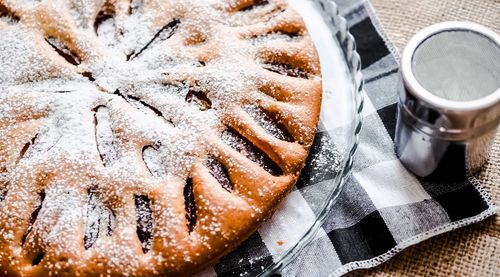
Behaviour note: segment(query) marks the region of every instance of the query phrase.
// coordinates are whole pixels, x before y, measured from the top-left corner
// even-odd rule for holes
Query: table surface
[[[355,271],[349,276],[500,276],[500,216],[496,215],[480,223],[437,236],[405,250],[387,262],[373,269]],[[397,47],[400,52],[412,36],[419,30],[425,27],[442,21],[459,20],[471,21],[485,25],[500,33],[500,0],[370,0],[389,38]],[[498,132],[490,156],[490,160],[480,175],[480,179],[496,204],[500,207],[500,132]]]

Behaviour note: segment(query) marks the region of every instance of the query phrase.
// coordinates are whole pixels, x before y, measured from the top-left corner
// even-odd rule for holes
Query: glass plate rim
[[[258,276],[268,276],[280,271],[293,261],[308,244],[312,241],[337,199],[351,173],[355,155],[359,144],[359,136],[362,126],[362,114],[364,103],[364,92],[363,88],[364,84],[361,68],[361,60],[359,55],[356,50],[356,43],[354,37],[349,31],[346,19],[341,15],[337,5],[333,0],[310,0],[317,4],[320,11],[323,15],[323,18],[331,31],[330,35],[339,43],[354,86],[354,100],[356,107],[354,113],[353,130],[352,134],[353,140],[346,149],[348,154],[342,166],[340,173],[336,178],[337,184],[333,190],[329,191],[328,199],[321,210],[312,226],[304,234],[295,245],[290,248],[280,259],[264,269]]]

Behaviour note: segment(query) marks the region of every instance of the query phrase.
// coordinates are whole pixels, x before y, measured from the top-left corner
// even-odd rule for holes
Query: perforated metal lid
[[[429,27],[419,32],[411,39],[404,52],[402,58],[400,71],[404,87],[400,92],[400,106],[415,122],[415,128],[436,136],[457,139],[463,139],[489,130],[496,127],[500,119],[500,36],[491,30],[483,26],[468,22],[444,22]]]
[[[400,71],[401,77],[395,139],[396,152],[402,163],[411,171],[421,177],[432,176],[454,176],[456,172],[463,172],[465,168],[470,172],[477,172],[487,159],[489,150],[500,122],[500,36],[493,31],[483,26],[468,22],[444,22],[421,30],[410,40],[402,56]]]
[[[469,22],[443,22],[423,29],[410,40],[403,54],[401,64],[401,73],[406,86],[412,94],[433,106],[443,108],[460,111],[469,110],[475,110],[495,105],[500,99],[500,36],[493,31],[481,25]]]
[[[412,64],[413,72],[418,82],[428,91],[436,96],[455,101],[468,101],[482,98],[496,91],[500,86],[500,47],[486,36],[473,31],[462,29],[450,29],[435,34],[423,41],[418,47],[413,55]]]

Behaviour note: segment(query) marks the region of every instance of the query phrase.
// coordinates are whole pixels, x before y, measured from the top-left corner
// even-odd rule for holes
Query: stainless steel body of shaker
[[[445,174],[451,177],[456,173],[468,171],[473,173],[480,169],[487,159],[489,151],[495,137],[500,120],[500,39],[497,33],[479,25],[465,22],[447,22],[432,26],[418,33],[410,42],[406,48],[401,61],[398,111],[395,141],[397,155],[405,166],[417,175],[423,177],[435,174]]]

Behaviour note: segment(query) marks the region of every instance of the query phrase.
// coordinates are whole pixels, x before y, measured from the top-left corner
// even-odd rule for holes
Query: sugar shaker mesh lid
[[[455,101],[469,101],[482,98],[494,92],[500,88],[500,47],[487,37],[474,31],[463,30],[446,30],[429,37],[418,46],[412,58],[412,70],[418,82],[429,92],[444,99]]]

